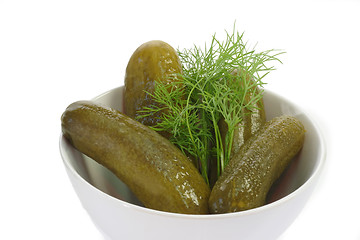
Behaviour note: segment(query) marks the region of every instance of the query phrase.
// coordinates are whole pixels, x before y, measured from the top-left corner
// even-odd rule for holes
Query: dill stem
[[[205,135],[203,135],[202,137],[201,135],[201,140],[202,144],[204,144],[203,150],[204,151],[201,151],[199,156],[200,158],[201,169],[201,173],[203,176],[206,182],[209,184],[208,173],[208,166],[209,152],[207,151],[210,147],[209,148],[210,143],[210,139]],[[200,114],[203,119],[202,121],[204,125],[203,124],[203,129],[206,131],[208,129],[208,125],[205,113],[206,112],[202,109]]]
[[[224,160],[224,150],[221,135],[218,123],[215,119],[214,114],[213,116],[213,125],[215,138],[216,146],[217,167],[217,176],[220,176],[221,172],[222,172],[225,161]]]
[[[178,50],[178,54],[182,64],[182,72],[179,76],[180,81],[170,83],[172,88],[160,81],[156,86],[153,96],[159,104],[143,110],[146,117],[169,108],[168,115],[163,115],[157,126],[152,128],[158,131],[167,131],[173,134],[172,142],[193,159],[197,168],[208,184],[209,182],[208,172],[217,173],[218,178],[230,160],[235,130],[243,120],[244,114],[244,109],[252,110],[262,97],[262,91],[257,91],[257,87],[263,85],[262,79],[271,71],[275,70],[273,66],[267,67],[265,63],[271,61],[281,62],[277,57],[281,52],[273,54],[274,49],[257,53],[254,49],[248,50],[247,42],[243,42],[243,34],[236,33],[235,25],[232,33],[226,32],[227,36],[224,42],[217,40],[214,33],[209,46],[205,46],[204,52],[200,47],[195,46],[191,49]],[[220,117],[227,123],[227,133],[222,133],[218,125]],[[237,69],[241,70],[237,76],[230,74]],[[209,162],[215,159],[213,153],[216,153],[216,165]],[[175,90],[182,88],[183,92]],[[214,166],[218,169],[210,169]]]
[[[231,153],[232,149],[233,140],[234,136],[235,126],[230,126],[228,132],[226,133],[225,142],[226,146],[225,147],[225,161],[223,165],[222,166],[221,172],[223,171],[225,166],[227,165],[230,160]]]

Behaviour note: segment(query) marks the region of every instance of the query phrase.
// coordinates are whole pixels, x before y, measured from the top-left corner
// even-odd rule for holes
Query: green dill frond
[[[271,61],[281,62],[277,57],[284,52],[273,49],[257,53],[254,48],[250,50],[247,43],[243,41],[244,33],[235,32],[235,26],[232,33],[227,32],[225,41],[219,41],[214,34],[209,46],[205,46],[204,50],[195,45],[192,49],[177,50],[182,64],[182,73],[171,81],[161,82],[156,82],[155,91],[151,95],[158,104],[144,108],[141,116],[150,116],[162,111],[162,118],[157,125],[152,127],[154,130],[169,132],[171,136],[169,140],[193,160],[206,181],[210,183],[208,177],[211,158],[216,159],[218,167],[217,171],[219,176],[229,160],[232,146],[232,140],[235,126],[241,122],[243,117],[243,110],[246,108],[250,110],[256,107],[256,103],[262,99],[263,91],[262,86],[264,85],[263,78],[270,72],[275,69],[273,65],[267,66]],[[225,143],[220,135],[218,123],[222,117],[228,126],[228,130]],[[251,95],[251,100],[245,101],[247,95]]]

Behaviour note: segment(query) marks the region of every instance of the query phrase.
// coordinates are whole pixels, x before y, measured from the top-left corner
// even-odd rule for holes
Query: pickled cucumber
[[[126,184],[146,207],[163,211],[180,213],[197,214],[208,213],[208,200],[210,189],[198,171],[185,155],[166,139],[154,131],[125,115],[115,110],[107,108],[89,101],[79,101],[70,105],[62,115],[62,130],[64,135],[72,144],[76,148],[110,170]]]
[[[224,213],[240,211],[250,209],[261,206],[265,204],[267,194],[273,184],[279,177],[288,165],[293,157],[298,153],[304,143],[305,129],[301,122],[295,118],[290,116],[279,116],[265,123],[263,127],[244,144],[237,155],[233,156],[229,163],[225,168],[223,173],[215,184],[210,195],[209,202],[210,213]]]
[[[144,107],[150,107],[157,104],[150,95],[154,93],[156,81],[168,82],[176,80],[178,75],[183,72],[180,60],[175,49],[165,42],[157,40],[153,40],[143,44],[135,50],[129,61],[126,69],[124,99],[124,112],[129,116],[148,126],[154,126],[161,118],[162,111],[149,116],[143,116],[139,118]]]
[[[246,141],[262,127],[266,120],[266,116],[264,107],[263,98],[260,99],[260,100],[251,104],[252,109],[244,108],[242,114],[242,121],[235,126],[231,151],[230,155],[230,159],[239,152],[240,149]],[[252,100],[254,95],[259,95],[260,91],[259,87],[257,87],[252,78],[239,69],[235,69],[231,74],[240,76],[242,74],[246,75],[246,80],[251,87],[250,88],[245,96],[244,104],[248,104]],[[222,117],[219,122],[219,127],[222,138],[222,142],[225,143],[225,137],[228,131],[228,127],[226,123]],[[244,80],[239,83],[244,84]]]
[[[244,143],[263,126],[266,120],[266,116],[264,107],[263,98],[255,103],[252,103],[253,108],[249,109],[245,107],[242,111],[242,121],[235,126],[233,134],[233,137],[230,154],[230,162],[233,156],[237,155]],[[250,85],[254,84],[254,86],[249,90],[245,96],[244,103],[246,104],[251,100],[254,95],[258,95],[260,93],[260,89],[256,86],[251,78],[247,75],[247,81],[250,81]],[[223,149],[226,149],[225,142],[226,136],[228,133],[228,126],[224,119],[225,118],[220,118],[218,124],[223,145]],[[218,176],[217,163],[215,158],[213,158],[212,163],[210,176],[211,182],[212,187],[217,180]],[[234,75],[240,74],[238,70],[235,70],[231,73]]]

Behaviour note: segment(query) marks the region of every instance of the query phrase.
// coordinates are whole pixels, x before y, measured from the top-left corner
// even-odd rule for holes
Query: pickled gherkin
[[[301,122],[297,119],[291,116],[284,115],[273,119],[265,123],[263,127],[245,143],[238,153],[233,157],[225,168],[223,173],[215,184],[210,195],[209,202],[210,213],[226,213],[246,210],[261,206],[265,204],[267,195],[272,185],[280,176],[303,145],[305,134],[305,129]]]
[[[107,108],[89,101],[79,101],[70,105],[62,115],[62,128],[63,134],[71,143],[74,147],[111,171],[129,187],[145,207],[163,211],[193,214],[203,214],[208,213],[208,199],[210,192],[209,187],[193,164],[189,161],[185,155],[165,138],[149,128],[127,116],[115,110]]]
[[[177,80],[179,74],[182,73],[182,66],[178,55],[175,49],[167,43],[159,40],[154,40],[144,43],[135,50],[127,65],[125,78],[124,105],[125,113],[129,116],[148,126],[154,126],[161,118],[162,112],[146,116],[141,112],[147,107],[151,107],[158,104],[157,103],[150,94],[154,94],[156,81],[166,84]]]
[[[266,116],[264,106],[263,98],[262,97],[256,102],[252,102],[250,105],[253,107],[250,109],[245,107],[242,112],[242,122],[238,123],[234,130],[233,141],[230,155],[230,159],[236,154],[238,153],[240,149],[246,141],[262,127],[266,120]],[[243,81],[239,81],[243,88],[244,82],[245,81],[251,86],[248,90],[245,96],[244,101],[244,105],[249,104],[253,99],[254,95],[259,95],[261,90],[254,81],[248,74],[243,71],[239,69],[235,69],[232,73],[232,75],[240,77],[247,78]],[[222,142],[225,143],[225,137],[228,131],[228,127],[223,118],[219,119],[219,127],[222,138]]]
[[[266,117],[263,99],[262,97],[256,102],[251,102],[252,109],[246,108],[246,107],[242,109],[242,121],[238,123],[235,127],[233,131],[233,136],[230,153],[230,160],[239,152],[241,148],[249,138],[253,135],[263,126],[266,121]],[[253,100],[254,95],[259,95],[261,90],[255,83],[254,80],[245,73],[247,80],[248,84],[252,86],[247,92],[244,99],[244,105],[250,104],[248,103]],[[218,123],[219,128],[222,140],[223,148],[224,150],[227,149],[225,145],[226,140],[226,136],[229,130],[227,124],[223,118],[221,118]],[[212,160],[211,173],[211,187],[218,178],[218,172],[216,164],[216,159]],[[240,76],[245,71],[235,70],[231,74]],[[244,82],[242,81],[239,83],[244,84]]]

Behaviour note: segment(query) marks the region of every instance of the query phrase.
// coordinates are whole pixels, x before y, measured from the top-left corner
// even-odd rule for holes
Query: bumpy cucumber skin
[[[293,157],[299,152],[303,145],[305,134],[305,129],[301,122],[296,118],[289,116],[281,116],[265,123],[263,127],[245,143],[239,152],[229,163],[225,168],[223,173],[215,184],[210,195],[209,202],[210,213],[226,213],[246,210],[258,207],[264,205],[266,201],[266,197],[273,183],[278,179],[290,162]]]
[[[166,139],[147,127],[119,112],[87,101],[79,101],[70,105],[62,115],[62,130],[65,137],[80,151],[106,167],[123,181],[146,207],[162,211],[192,214],[203,214],[208,213],[208,200],[210,189],[194,165],[172,144]]]
[[[175,49],[165,42],[157,40],[153,40],[143,44],[137,48],[131,57],[127,65],[125,78],[124,105],[125,113],[129,116],[148,126],[154,126],[160,119],[161,112],[150,116],[146,116],[139,119],[137,117],[142,114],[140,111],[145,107],[150,107],[157,104],[149,94],[149,93],[153,95],[156,81],[164,81],[168,82],[173,81],[178,74],[182,73],[182,68],[180,60]]]
[[[255,103],[252,103],[253,107],[252,109],[244,108],[242,112],[242,121],[236,125],[234,130],[233,137],[232,145],[230,155],[230,161],[236,155],[237,155],[241,148],[249,138],[253,135],[264,125],[266,121],[266,117],[263,99],[262,97],[260,100]],[[225,139],[228,132],[228,128],[227,124],[223,118],[221,118],[218,123],[223,145],[225,150]],[[210,176],[210,183],[212,187],[217,180],[217,164],[215,156],[212,160],[212,164]],[[245,104],[247,104],[252,98],[254,94],[260,94],[260,89],[257,87],[252,87],[248,93],[245,97]],[[231,74],[238,74],[238,70],[234,70]],[[247,81],[252,81],[249,76]],[[253,82],[250,84],[254,84]]]
[[[232,159],[240,150],[244,143],[262,127],[266,121],[266,117],[263,99],[262,97],[260,100],[255,103],[250,104],[254,107],[251,109],[245,108],[243,111],[243,119],[241,123],[235,128],[232,148],[231,150],[230,159]],[[232,73],[232,75],[237,76],[241,76],[246,79],[244,80],[251,86],[247,93],[245,97],[244,103],[247,104],[253,100],[254,95],[260,95],[261,89],[255,85],[254,79],[242,70],[240,69],[235,69]],[[240,84],[244,84],[243,80]]]
[[[245,108],[242,115],[242,121],[235,127],[234,132],[233,141],[230,156],[230,160],[239,152],[241,148],[248,139],[253,135],[263,126],[266,121],[266,116],[264,107],[263,98],[257,102],[253,104],[254,108],[250,110]],[[228,128],[226,123],[222,117],[218,123],[223,143],[225,142],[225,138]],[[246,98],[250,98],[251,94]]]

